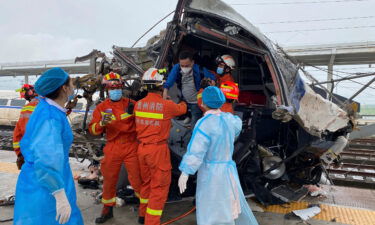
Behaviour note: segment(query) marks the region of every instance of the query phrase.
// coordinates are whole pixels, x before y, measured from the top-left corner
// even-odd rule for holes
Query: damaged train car
[[[240,88],[240,99],[235,105],[235,113],[243,119],[243,129],[235,144],[233,159],[236,163],[243,189],[248,194],[253,193],[262,204],[282,203],[291,200],[291,189],[296,190],[306,184],[318,184],[324,171],[324,165],[332,163],[347,144],[347,138],[353,127],[353,113],[343,105],[337,105],[315,93],[301,78],[298,65],[292,62],[266,37],[254,26],[232,8],[220,0],[179,0],[172,20],[160,35],[149,41],[146,47],[139,48],[113,47],[113,58],[109,59],[104,56],[93,56],[96,67],[93,72],[97,75],[102,75],[111,70],[118,72],[127,80],[127,90],[135,100],[143,97],[145,92],[139,91],[140,85],[139,78],[145,70],[151,66],[170,69],[178,60],[179,51],[188,50],[194,52],[195,62],[211,70],[215,69],[214,60],[218,55],[229,54],[235,58],[237,67],[233,75]],[[170,198],[179,199],[177,181],[179,174],[178,166],[187,147],[191,134],[191,128],[181,120],[175,119],[169,142],[173,166],[173,175]],[[195,195],[195,179],[190,179],[188,185],[188,189],[182,197]],[[175,88],[173,95],[179,97]],[[95,60],[102,58],[100,64]]]

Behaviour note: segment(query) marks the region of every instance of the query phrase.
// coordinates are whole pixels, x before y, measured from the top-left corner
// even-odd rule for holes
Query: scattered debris
[[[15,196],[13,195],[6,197],[5,198],[0,200],[0,206],[5,206],[14,205],[15,201]]]
[[[264,209],[258,205],[259,204],[255,202],[253,198],[249,198],[248,201],[250,207],[253,212],[264,212]]]
[[[293,213],[304,221],[305,221],[313,217],[321,212],[321,210],[319,206],[314,206],[309,208],[298,210],[294,210],[292,211]]]
[[[125,200],[121,199],[123,198],[116,197],[116,206],[117,208],[121,207],[125,204]]]
[[[271,190],[272,195],[280,199],[285,202],[299,201],[300,200],[305,197],[308,193],[308,189],[306,187],[302,186],[301,188],[297,189],[296,190],[286,185],[281,185]]]
[[[310,196],[314,197],[321,196],[327,196],[327,192],[322,189],[323,188],[316,186],[318,185],[305,185],[303,186],[307,188],[310,195]]]

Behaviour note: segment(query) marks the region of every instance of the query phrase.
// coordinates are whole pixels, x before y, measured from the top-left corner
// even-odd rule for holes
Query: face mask
[[[181,67],[181,71],[183,74],[187,74],[191,72],[190,71],[192,70],[192,67]]]
[[[112,101],[117,101],[121,99],[122,95],[122,90],[120,89],[116,89],[114,90],[109,90],[109,96]]]
[[[224,72],[224,68],[220,67],[217,67],[217,72],[216,70],[217,74],[222,75]]]

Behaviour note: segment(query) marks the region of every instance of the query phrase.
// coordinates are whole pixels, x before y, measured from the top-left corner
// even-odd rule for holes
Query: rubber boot
[[[97,218],[96,217],[95,223],[100,224],[104,223],[111,218],[113,218],[113,207],[111,206],[105,206],[104,204],[102,211],[101,216]]]
[[[138,223],[140,224],[144,224],[145,222],[145,217],[143,217],[139,216],[138,219]]]

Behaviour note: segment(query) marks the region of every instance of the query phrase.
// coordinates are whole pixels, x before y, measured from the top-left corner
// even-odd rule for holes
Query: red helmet
[[[20,97],[26,99],[26,100],[31,101],[31,99],[32,99],[37,96],[37,93],[35,92],[34,87],[33,85],[25,84],[20,88],[15,91],[20,92]]]
[[[238,100],[239,92],[238,84],[230,81],[225,81],[227,82],[223,82],[220,86],[220,88],[224,94],[227,99],[231,99]]]
[[[111,73],[106,74],[103,78],[102,84],[104,84],[106,89],[119,89],[123,88],[123,82],[121,76],[118,74],[113,72],[109,72]]]

